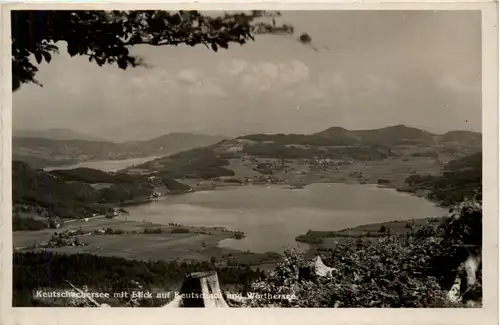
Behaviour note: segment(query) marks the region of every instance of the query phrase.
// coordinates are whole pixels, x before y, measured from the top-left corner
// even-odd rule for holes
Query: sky
[[[62,44],[60,53],[50,64],[42,63],[36,78],[45,86],[25,85],[13,94],[13,130],[30,129],[65,128],[118,141],[149,138],[172,132],[189,132],[233,136],[252,133],[314,133],[333,126],[339,126],[349,129],[369,129],[402,124],[422,128],[435,133],[442,133],[452,130],[466,130],[481,131],[481,17],[478,11],[289,11],[284,13],[279,21],[292,24],[298,33],[307,32],[318,52],[292,38],[274,35],[258,36],[255,41],[242,46],[236,44],[216,53],[203,46],[156,47],[146,46],[133,47],[132,52],[144,58],[150,67],[121,70],[114,66],[99,67],[83,57],[68,57]]]

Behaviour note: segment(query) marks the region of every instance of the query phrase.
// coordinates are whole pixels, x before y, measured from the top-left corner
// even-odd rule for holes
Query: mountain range
[[[340,127],[332,127],[322,131],[310,135],[290,134],[276,134],[272,135],[262,134],[244,136],[239,138],[245,139],[263,141],[267,140],[272,141],[276,140],[286,142],[295,141],[295,143],[303,141],[309,144],[318,143],[328,145],[383,145],[390,146],[412,144],[430,145],[444,143],[455,143],[474,146],[481,145],[482,137],[480,133],[469,131],[451,131],[441,135],[432,133],[424,130],[403,125],[397,125],[378,129],[360,130],[350,130]]]
[[[87,161],[106,160],[115,160],[144,157],[157,156],[162,156],[193,148],[207,146],[221,141],[226,138],[218,136],[184,133],[171,133],[150,140],[138,141],[131,141],[120,143],[82,139],[55,139],[40,137],[29,137],[13,136],[13,160],[25,161],[35,168],[41,168],[49,166],[58,166],[75,164],[79,162]]]
[[[32,138],[40,138],[56,140],[85,140],[90,141],[109,142],[108,139],[79,132],[73,130],[62,128],[50,128],[52,129],[34,130],[13,130],[13,137]]]
[[[399,158],[405,162],[415,158],[433,159],[439,165],[441,160],[448,161],[455,158],[476,153],[481,151],[481,134],[467,131],[455,131],[440,135],[401,125],[381,129],[353,131],[338,127],[334,127],[312,134],[253,134],[225,140],[209,146],[184,151],[171,155],[149,161],[125,169],[129,171],[132,169],[158,173],[166,173],[175,178],[194,178],[209,179],[214,177],[231,176],[235,175],[234,169],[239,170],[245,169],[243,161],[264,161],[268,159],[291,160],[310,160],[325,159],[341,161],[361,162],[378,161],[390,158]]]
[[[196,148],[206,147],[219,152],[228,151],[241,151],[248,155],[263,157],[302,158],[313,155],[320,156],[327,152],[335,156],[349,157],[353,159],[381,159],[408,146],[418,149],[415,154],[422,150],[427,151],[431,148],[442,150],[481,150],[482,137],[480,133],[469,131],[451,131],[444,134],[436,134],[416,128],[401,125],[397,125],[378,129],[366,130],[350,130],[340,127],[334,127],[312,134],[256,134],[246,135],[231,139],[219,136],[185,133],[171,133],[150,140],[132,141],[117,143],[84,139],[61,139],[62,135],[76,136],[80,133],[56,131],[50,132],[53,136],[59,135],[60,139],[54,139],[39,137],[27,137],[13,136],[13,159],[24,161],[37,168],[75,164],[79,162],[95,160],[114,160],[158,156],[166,156]]]

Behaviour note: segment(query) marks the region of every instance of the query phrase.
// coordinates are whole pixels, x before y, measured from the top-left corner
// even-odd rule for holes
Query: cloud
[[[308,79],[310,75],[310,70],[308,66],[303,63],[296,60],[291,62],[283,64],[278,64],[278,69],[280,73],[280,78],[282,82],[294,84]]]
[[[310,68],[301,61],[294,60],[282,63],[262,62],[258,62],[246,65],[239,73],[242,87],[248,90],[254,90],[264,92],[269,91],[273,91],[286,88],[308,80],[310,76]]]
[[[245,60],[235,59],[231,59],[233,60],[221,62],[218,67],[219,74],[220,73],[224,75],[224,74],[228,74],[231,76],[235,76],[239,74],[245,70],[248,66],[248,64]]]
[[[220,84],[220,80],[211,76],[210,78],[206,78],[201,80],[196,84],[190,86],[186,89],[191,95],[196,96],[209,96],[214,97],[223,98],[227,96],[227,94],[223,87]]]
[[[177,75],[177,78],[180,82],[188,84],[195,84],[201,82],[201,80],[204,76],[202,72],[198,70],[192,69],[186,69],[188,70],[184,70],[180,71]]]
[[[448,75],[436,81],[436,86],[447,90],[458,92],[473,92],[480,91],[480,86],[478,85],[469,85],[464,82],[461,80],[456,76],[452,76]]]

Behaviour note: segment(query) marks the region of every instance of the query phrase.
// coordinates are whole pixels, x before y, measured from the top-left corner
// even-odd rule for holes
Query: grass
[[[297,241],[306,243],[311,245],[311,250],[314,251],[334,248],[337,243],[355,238],[364,239],[389,236],[395,234],[406,234],[428,222],[438,225],[442,218],[430,217],[429,218],[383,222],[363,225],[352,228],[343,229],[338,231],[324,231],[310,230],[305,234],[300,235],[296,237]]]
[[[242,264],[255,265],[272,262],[276,260],[277,255],[272,253],[261,254],[244,252],[228,248],[219,247],[218,244],[221,240],[235,237],[235,232],[226,231],[222,228],[190,227],[175,224],[167,225],[162,225],[130,220],[96,218],[88,221],[76,221],[68,223],[58,230],[20,231],[13,233],[14,247],[26,250],[26,248],[49,241],[54,231],[61,232],[65,230],[77,230],[88,235],[82,236],[81,241],[88,245],[79,247],[62,247],[45,249],[49,251],[69,254],[86,253],[102,256],[115,256],[137,260],[159,259],[167,261],[181,260],[208,261],[214,259],[236,265]],[[111,229],[107,234],[100,235],[94,233],[94,229]]]

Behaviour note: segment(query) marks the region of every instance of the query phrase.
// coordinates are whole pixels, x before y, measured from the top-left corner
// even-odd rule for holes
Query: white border
[[[147,3],[123,2],[110,4],[98,3],[32,3],[2,5],[2,50],[0,56],[2,60],[1,79],[1,135],[0,150],[2,158],[0,162],[1,170],[0,183],[2,187],[0,198],[0,231],[0,276],[0,315],[2,324],[87,324],[91,323],[108,324],[157,324],[161,323],[190,324],[313,324],[347,323],[352,324],[368,323],[399,324],[498,324],[498,195],[499,191],[498,172],[498,120],[498,3],[471,0],[460,2],[449,0],[438,2],[389,1],[382,3],[375,1],[354,1],[345,0],[334,2],[327,1],[301,2],[263,2],[249,1],[237,3],[228,1],[210,2],[205,1],[176,3],[154,2]],[[147,308],[92,308],[88,309],[66,308],[11,308],[12,285],[11,178],[11,135],[12,107],[10,47],[10,9],[29,9],[152,9],[247,10],[251,9],[282,10],[474,10],[482,10],[483,23],[482,49],[483,59],[482,74],[483,104],[483,154],[484,220],[483,269],[484,305],[482,309],[283,309],[198,309],[194,312],[188,309],[171,309],[165,314],[165,309]]]

